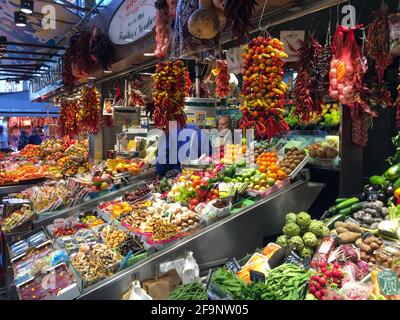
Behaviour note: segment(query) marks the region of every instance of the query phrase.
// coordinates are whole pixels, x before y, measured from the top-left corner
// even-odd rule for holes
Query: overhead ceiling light
[[[154,30],[152,29],[146,29],[143,31],[148,32],[152,32]]]
[[[93,76],[89,76],[88,79],[89,80],[94,80],[97,78]]]
[[[152,57],[155,56],[154,52],[152,53],[144,53],[144,56],[148,57]]]
[[[104,70],[104,74],[111,74],[113,71],[109,69],[105,69],[107,70]]]
[[[148,73],[145,72],[141,73],[137,73],[141,75],[151,76],[155,75],[152,73]]]
[[[34,5],[34,1],[32,0],[21,0],[20,7],[21,11],[26,14],[32,14],[33,12]]]
[[[19,11],[15,11],[14,14],[14,19],[16,26],[21,27],[25,27],[27,23],[27,21],[26,17],[23,13]]]

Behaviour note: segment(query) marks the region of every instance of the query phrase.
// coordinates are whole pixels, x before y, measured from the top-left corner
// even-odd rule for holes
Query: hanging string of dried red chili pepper
[[[79,134],[81,130],[80,131],[79,110],[79,105],[77,101],[63,101],[61,104],[59,122],[61,135],[64,136],[73,137]]]
[[[82,91],[82,97],[80,101],[81,107],[81,125],[88,133],[95,134],[99,131],[100,127],[100,114],[101,110],[100,99],[99,94],[96,88],[85,86]]]

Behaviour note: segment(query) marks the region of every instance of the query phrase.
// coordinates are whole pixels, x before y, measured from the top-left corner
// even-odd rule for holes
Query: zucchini
[[[345,216],[341,214],[338,214],[336,215],[329,220],[326,224],[326,226],[330,229],[332,229],[334,226],[335,222],[340,221],[345,221]]]
[[[360,201],[358,198],[354,197],[352,197],[342,202],[337,205],[336,206],[336,211],[339,211],[348,207],[350,207],[354,204]]]
[[[356,212],[363,209],[364,204],[368,202],[366,201],[361,201],[363,202],[359,202],[352,205],[351,208],[352,212]]]
[[[338,198],[335,200],[335,204],[337,205],[342,202],[350,198]]]
[[[346,216],[350,215],[352,212],[352,207],[350,206],[351,207],[347,207],[343,209],[339,210],[338,214]]]
[[[399,188],[400,186],[400,178],[398,179],[394,182],[394,186],[395,188]]]
[[[376,175],[372,176],[371,176],[369,180],[372,185],[378,185],[385,186],[389,183],[388,182],[385,177]]]

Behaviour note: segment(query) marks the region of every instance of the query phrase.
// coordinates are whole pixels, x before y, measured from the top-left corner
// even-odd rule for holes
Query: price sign
[[[305,37],[305,31],[303,30],[284,30],[280,32],[280,41],[284,43],[285,48],[285,52],[290,56],[284,60],[290,62],[296,61],[298,60],[297,51],[295,50],[299,49],[300,45],[300,41],[303,41]]]
[[[400,284],[397,275],[397,273],[391,270],[385,270],[383,271],[379,271],[378,274],[378,279],[379,287],[381,291],[384,295],[396,295],[400,294]]]
[[[235,258],[229,258],[225,264],[225,267],[232,272],[236,274],[238,272],[241,270],[241,267]]]
[[[285,261],[288,263],[290,263],[298,265],[303,267],[303,260],[292,250],[287,256]]]
[[[265,275],[261,272],[259,272],[254,270],[250,270],[250,278],[252,282],[257,282],[262,281],[260,282],[265,282]]]
[[[306,270],[310,269],[312,259],[310,258],[312,257],[306,257],[303,262],[304,267]]]

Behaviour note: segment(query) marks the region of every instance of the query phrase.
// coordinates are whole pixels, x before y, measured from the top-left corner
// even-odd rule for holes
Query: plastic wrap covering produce
[[[100,113],[101,109],[99,93],[96,88],[90,87],[84,87],[82,92],[81,105],[82,106],[81,113],[81,124],[83,128],[92,134],[96,134],[100,128]]]
[[[218,45],[218,41],[216,37],[212,39],[201,39],[193,35],[189,30],[189,19],[195,11],[199,9],[199,0],[178,0],[172,40],[171,51],[171,56],[175,58],[188,58],[192,57],[197,58],[196,54],[210,50],[214,50]],[[214,26],[203,23],[203,28],[205,32],[209,32]]]
[[[300,68],[299,68],[295,86],[295,93],[297,101],[296,111],[303,121],[307,121],[313,112],[320,113],[321,111],[321,101],[313,99],[317,96],[317,71],[316,67],[320,55],[323,51],[323,48],[313,36],[311,36],[306,40],[301,42],[300,48],[297,50],[298,54]]]
[[[389,8],[382,2],[381,8],[372,13],[373,19],[368,28],[367,37],[367,51],[368,55],[375,63],[375,67],[377,71],[378,75],[379,82],[382,83],[385,71],[388,66],[392,64],[393,60],[389,50],[390,50],[390,43],[389,22],[388,18]]]
[[[77,135],[80,133],[79,116],[79,106],[77,101],[64,101],[61,103],[60,116],[60,132],[62,136],[68,136],[72,137]]]
[[[157,64],[156,71],[153,77],[154,85],[153,99],[155,108],[154,115],[154,121],[155,127],[160,128],[164,130],[168,128],[168,121],[177,121],[179,127],[184,127],[186,123],[186,116],[184,112],[184,101],[187,93],[186,70],[187,70],[182,61],[178,60],[176,61],[161,62]]]
[[[255,133],[258,138],[266,138],[271,139],[277,134],[282,134],[290,129],[284,119],[283,103],[287,86],[282,80],[284,74],[283,67],[284,63],[283,59],[288,56],[284,51],[283,43],[276,38],[264,37],[259,36],[251,41],[245,48],[242,93],[245,99],[241,109],[243,115],[239,124],[241,129],[251,128],[255,128]]]

